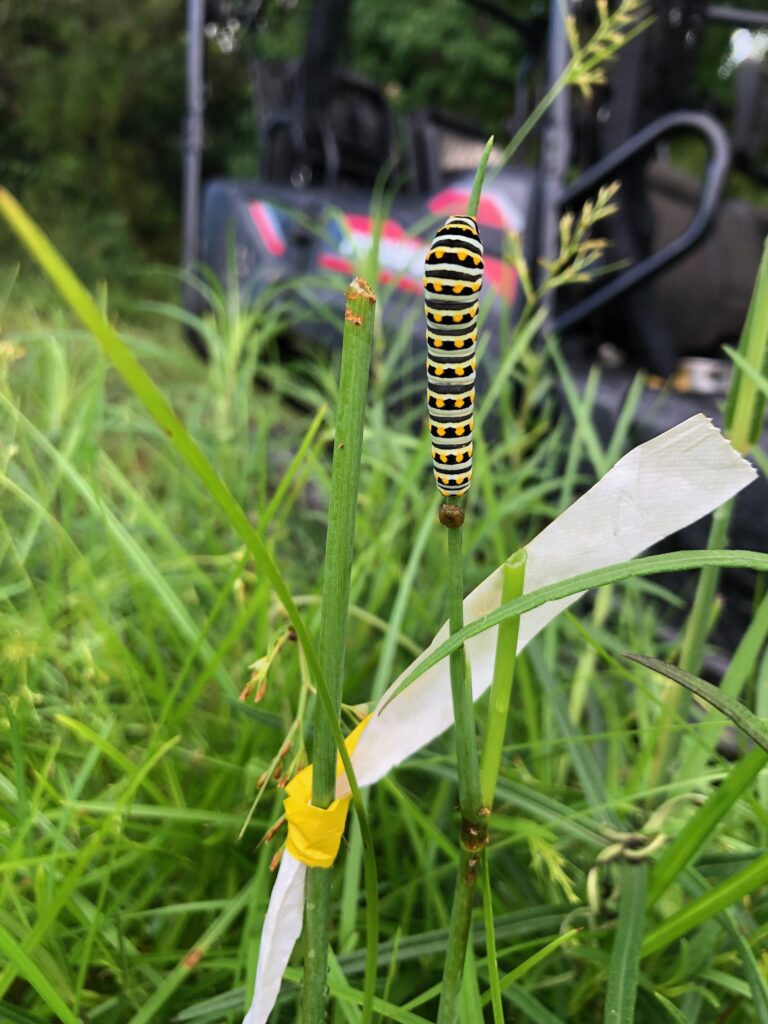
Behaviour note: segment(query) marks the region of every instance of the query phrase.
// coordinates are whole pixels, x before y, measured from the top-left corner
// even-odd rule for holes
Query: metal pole
[[[186,114],[184,126],[182,178],[182,265],[185,270],[191,269],[199,258],[200,242],[200,210],[201,174],[204,122],[204,28],[205,0],[187,0],[186,69]],[[185,289],[185,296],[189,296],[188,285]]]
[[[735,26],[753,29],[768,29],[768,13],[764,12],[731,7],[715,4],[709,4],[705,9],[705,14],[708,19],[726,24],[731,24]]]
[[[560,203],[571,155],[570,112],[570,97],[566,88],[555,100],[546,117],[542,132],[540,170],[541,177],[538,227],[538,256],[547,259],[554,259],[559,249],[559,229]],[[551,4],[547,49],[548,67],[547,88],[553,86],[564,70],[570,57],[570,51],[565,24],[565,17],[569,12],[570,3],[566,0],[561,3],[555,0]],[[551,311],[553,294],[550,293],[547,303]]]

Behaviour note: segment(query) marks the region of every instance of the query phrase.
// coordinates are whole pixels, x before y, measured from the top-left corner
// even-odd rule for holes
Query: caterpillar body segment
[[[426,257],[424,277],[427,355],[427,400],[434,476],[439,490],[444,496],[459,496],[469,490],[472,474],[472,433],[474,417],[478,299],[483,277],[483,249],[475,219],[467,216],[450,217],[437,231]]]

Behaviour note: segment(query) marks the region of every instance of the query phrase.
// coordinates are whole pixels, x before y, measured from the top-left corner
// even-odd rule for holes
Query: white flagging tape
[[[757,475],[705,416],[697,415],[628,453],[597,483],[527,545],[526,593],[571,577],[628,560],[714,510],[750,483]],[[450,727],[453,721],[448,662],[447,658],[428,670],[369,722],[351,759],[360,785],[370,785]],[[274,1005],[291,952],[301,932],[306,867],[286,852],[283,856],[262,931],[254,997],[243,1024],[265,1024]],[[475,700],[489,687],[493,674],[497,627],[471,638],[465,646],[470,665]],[[464,620],[466,624],[500,607],[502,567],[498,568],[464,600]],[[521,617],[518,650],[522,649],[538,632],[582,594],[545,604]],[[382,708],[419,661],[449,637],[448,626],[444,625],[427,649],[394,682],[378,704]],[[337,798],[350,792],[343,774],[337,786]]]

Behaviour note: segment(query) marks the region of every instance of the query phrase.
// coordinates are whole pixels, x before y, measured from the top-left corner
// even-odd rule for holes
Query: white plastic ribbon
[[[704,516],[735,495],[756,477],[755,470],[743,460],[705,416],[697,415],[628,453],[597,483],[527,545],[526,593],[580,574],[626,561]],[[371,784],[450,727],[453,721],[448,660],[444,659],[427,671],[380,712],[375,711],[351,758],[360,786]],[[265,1024],[276,1001],[285,968],[302,927],[306,867],[286,852],[283,856],[263,927],[253,1002],[242,1024]],[[478,698],[490,685],[494,665],[497,627],[471,638],[465,646],[470,663],[474,698]],[[466,624],[500,607],[502,570],[500,566],[464,600],[464,619]],[[546,604],[520,617],[519,651],[551,620],[582,594]],[[445,624],[425,652],[400,675],[376,706],[383,707],[407,674],[450,634]],[[337,798],[350,792],[344,774],[337,783]]]

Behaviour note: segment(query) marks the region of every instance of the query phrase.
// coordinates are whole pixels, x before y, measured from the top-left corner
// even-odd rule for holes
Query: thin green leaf
[[[580,933],[580,929],[574,928],[558,936],[520,964],[501,979],[501,991],[507,990],[539,964],[545,960],[562,946],[573,939]]]
[[[630,578],[668,572],[686,571],[707,566],[718,566],[726,568],[745,568],[763,572],[768,571],[768,555],[743,550],[725,551],[695,550],[645,557],[584,573],[528,593],[475,620],[452,635],[416,666],[386,702],[390,703],[430,668],[441,661],[473,637],[515,615],[522,615],[549,602],[579,594],[594,588],[619,582]]]
[[[627,653],[625,657],[658,673],[673,681],[678,683],[716,708],[729,718],[737,727],[768,753],[768,726],[743,704],[724,694],[712,684],[677,667],[651,657]]]
[[[404,1010],[382,998],[376,997],[373,1004],[374,1010],[384,1015],[386,1019],[394,1021],[398,1024],[428,1024],[428,1020],[408,1010]],[[357,1006],[363,1006],[365,998],[364,993],[360,990],[340,983],[330,976],[328,982],[328,988],[332,996],[341,1001],[345,1001]],[[285,973],[286,978],[299,983],[302,976],[300,971],[294,968],[288,968]]]
[[[647,863],[625,863],[621,871],[621,888],[618,921],[608,975],[608,982],[604,1016],[604,1024],[632,1024],[635,1017],[635,1006],[639,974],[640,952],[643,938],[648,874]]]
[[[735,764],[724,781],[714,788],[704,805],[697,810],[669,846],[665,849],[654,866],[648,900],[649,906],[653,905],[684,870],[695,863],[718,824],[768,763],[768,754],[762,749],[755,749]]]
[[[485,179],[488,162],[494,145],[494,137],[492,134],[487,141],[480,159],[476,172],[467,207],[467,214],[473,217],[477,216],[482,190]]]
[[[643,943],[642,953],[644,957],[663,949],[676,940],[759,888],[768,882],[768,853],[765,853],[739,872],[713,888],[703,896],[695,900],[687,907],[673,915],[647,935]]]
[[[0,950],[9,960],[15,968],[18,975],[23,977],[45,1003],[60,1019],[63,1024],[81,1024],[77,1019],[54,988],[43,970],[39,967],[5,928],[0,924]]]

